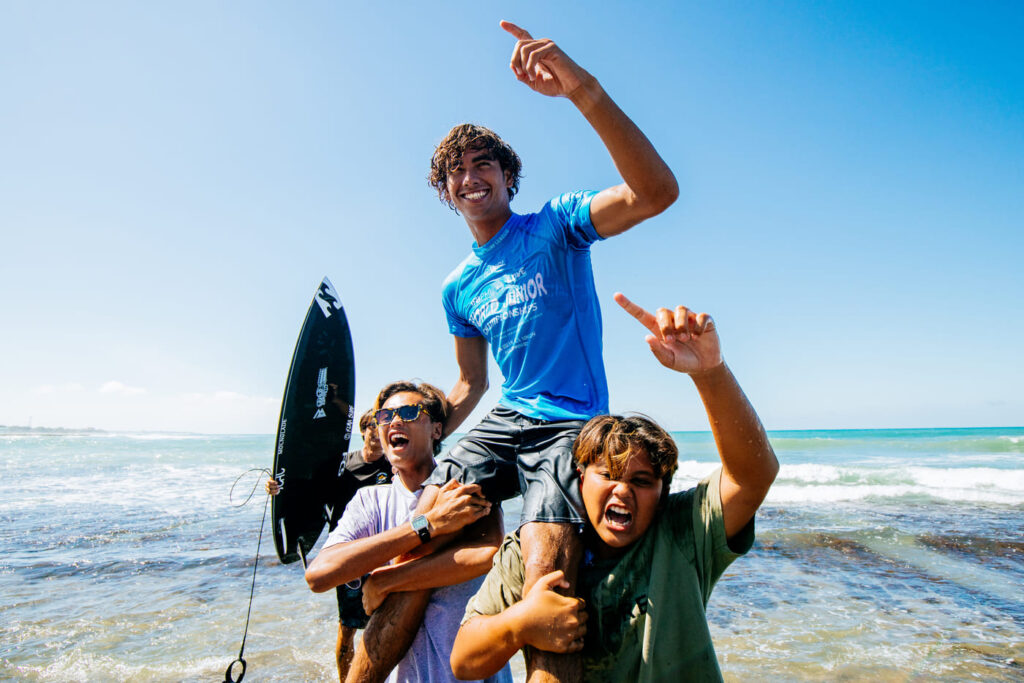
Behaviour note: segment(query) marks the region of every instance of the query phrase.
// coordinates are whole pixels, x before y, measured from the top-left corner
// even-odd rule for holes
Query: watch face
[[[429,524],[424,515],[419,515],[412,518],[411,523],[412,528],[419,536],[422,542],[428,542],[430,539]]]

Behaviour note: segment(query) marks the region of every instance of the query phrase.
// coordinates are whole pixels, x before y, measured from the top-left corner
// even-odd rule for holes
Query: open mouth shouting
[[[375,412],[376,429],[385,453],[394,471],[409,485],[418,486],[433,468],[433,456],[439,448],[444,424],[431,419],[432,394],[422,393],[415,391],[400,391],[390,395]],[[434,390],[442,397],[439,390]]]
[[[626,531],[633,525],[633,514],[625,506],[613,503],[607,506],[604,512],[604,521],[611,531]]]
[[[631,456],[622,471],[614,474],[602,463],[585,465],[583,470],[580,484],[583,501],[587,516],[593,530],[604,544],[595,551],[611,556],[623,551],[637,540],[648,530],[656,515],[665,485],[655,472],[645,451],[641,450]]]

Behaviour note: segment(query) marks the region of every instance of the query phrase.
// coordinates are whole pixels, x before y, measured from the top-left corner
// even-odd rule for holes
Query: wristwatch
[[[422,543],[426,543],[430,541],[431,537],[430,530],[430,526],[428,521],[424,515],[417,515],[411,519],[411,525],[413,529],[419,536]]]

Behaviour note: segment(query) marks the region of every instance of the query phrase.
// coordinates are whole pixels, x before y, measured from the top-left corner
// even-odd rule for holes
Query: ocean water
[[[758,517],[755,549],[732,566],[715,589],[707,613],[726,680],[1024,680],[1024,428],[981,429],[775,432],[771,436],[783,469]],[[219,680],[240,649],[264,501],[261,474],[246,470],[271,466],[274,437],[146,434],[21,432],[0,427],[0,679],[36,681]],[[315,595],[306,590],[300,566],[279,564],[266,527],[245,651],[247,680],[332,680],[336,609],[333,594]],[[690,486],[717,466],[713,443],[707,433],[675,433],[682,455],[674,489]],[[507,525],[514,525],[519,510],[514,502],[506,507]],[[247,505],[240,505],[255,486],[258,490]]]

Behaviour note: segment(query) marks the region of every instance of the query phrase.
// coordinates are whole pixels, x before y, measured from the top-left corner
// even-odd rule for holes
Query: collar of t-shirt
[[[499,231],[489,240],[483,246],[479,245],[474,241],[471,248],[477,257],[483,260],[491,253],[496,250],[512,231],[513,227],[518,224],[522,217],[520,215],[513,213]]]

